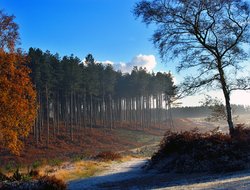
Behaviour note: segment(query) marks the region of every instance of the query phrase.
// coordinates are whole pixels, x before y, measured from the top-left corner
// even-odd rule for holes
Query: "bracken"
[[[250,158],[249,150],[250,148],[250,128],[245,128],[242,124],[235,127],[235,133],[234,137],[230,137],[230,135],[221,133],[216,130],[214,130],[208,133],[201,133],[196,129],[191,131],[185,132],[174,132],[168,131],[161,142],[159,150],[153,155],[147,167],[148,169],[157,168],[162,171],[170,172],[170,171],[183,173],[198,172],[226,172],[240,170],[249,168]]]

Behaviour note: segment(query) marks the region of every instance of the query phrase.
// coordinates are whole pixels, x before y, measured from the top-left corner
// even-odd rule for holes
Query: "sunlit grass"
[[[48,165],[44,167],[39,168],[40,174],[43,175],[56,176],[57,178],[67,182],[73,180],[79,179],[86,178],[97,175],[114,163],[119,163],[131,160],[134,157],[130,156],[125,156],[121,158],[121,159],[113,161],[86,161],[66,162],[64,163],[59,166],[50,166]]]
[[[96,161],[79,161],[75,162],[67,162],[63,163],[59,166],[46,166],[38,169],[42,175],[54,175],[59,179],[63,180],[64,181],[68,181],[81,178],[85,178],[90,177],[101,171],[104,167],[104,163],[100,163]]]
[[[73,164],[72,169],[64,169],[58,170],[55,174],[58,178],[64,180],[64,181],[68,181],[81,178],[85,178],[93,176],[95,174],[102,169],[102,166],[96,162],[90,162],[92,161],[85,162],[81,161],[83,162],[78,162]]]
[[[119,129],[116,131],[119,136],[127,140],[132,140],[138,143],[146,144],[148,143],[155,142],[159,142],[162,137],[160,136],[153,135],[146,133],[143,131],[137,130],[139,131],[124,129]]]

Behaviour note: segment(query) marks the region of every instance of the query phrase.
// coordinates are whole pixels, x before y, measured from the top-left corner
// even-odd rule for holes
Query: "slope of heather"
[[[80,130],[76,129],[74,132],[74,141],[70,140],[69,131],[62,125],[59,133],[51,134],[49,148],[46,147],[46,132],[44,129],[41,141],[37,144],[32,134],[24,141],[24,147],[19,156],[14,156],[0,146],[0,164],[7,169],[15,168],[21,165],[28,165],[30,166],[38,164],[53,164],[70,159],[86,159],[94,156],[103,151],[124,152],[140,147],[158,143],[167,129],[164,125],[160,126],[156,126],[146,129],[138,129],[130,127],[116,128],[112,130],[96,127],[92,129],[88,128]]]

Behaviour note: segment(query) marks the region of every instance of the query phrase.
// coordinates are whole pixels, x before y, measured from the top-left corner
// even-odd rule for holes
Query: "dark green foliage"
[[[232,139],[230,135],[221,133],[215,130],[208,133],[200,133],[196,130],[185,132],[181,132],[177,133],[168,131],[165,135],[161,143],[158,151],[152,156],[149,168],[158,168],[163,171],[171,171],[184,173],[199,172],[224,172],[240,170],[244,169],[249,168],[249,164],[250,158],[249,154],[250,144],[250,129],[242,127],[242,124],[236,127],[235,135]]]
[[[36,169],[40,166],[41,166],[42,163],[40,163],[42,162],[37,160],[32,163],[32,168]]]

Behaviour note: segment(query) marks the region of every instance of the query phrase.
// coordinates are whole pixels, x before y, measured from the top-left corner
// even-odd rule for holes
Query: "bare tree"
[[[245,89],[249,88],[250,79],[242,78],[237,78],[237,74],[242,68],[239,64],[248,57],[243,45],[249,43],[249,15],[250,10],[249,5],[246,1],[240,0],[194,0],[190,1],[186,0],[143,0],[136,4],[134,11],[136,17],[142,17],[143,22],[147,24],[154,24],[158,27],[153,36],[153,42],[159,50],[162,58],[169,57],[178,58],[179,62],[177,69],[178,72],[188,69],[191,69],[193,75],[185,77],[181,90],[185,94],[192,94],[204,88],[220,88],[223,92],[225,100],[227,118],[230,134],[233,135],[234,127],[231,110],[230,97],[232,90]]]

